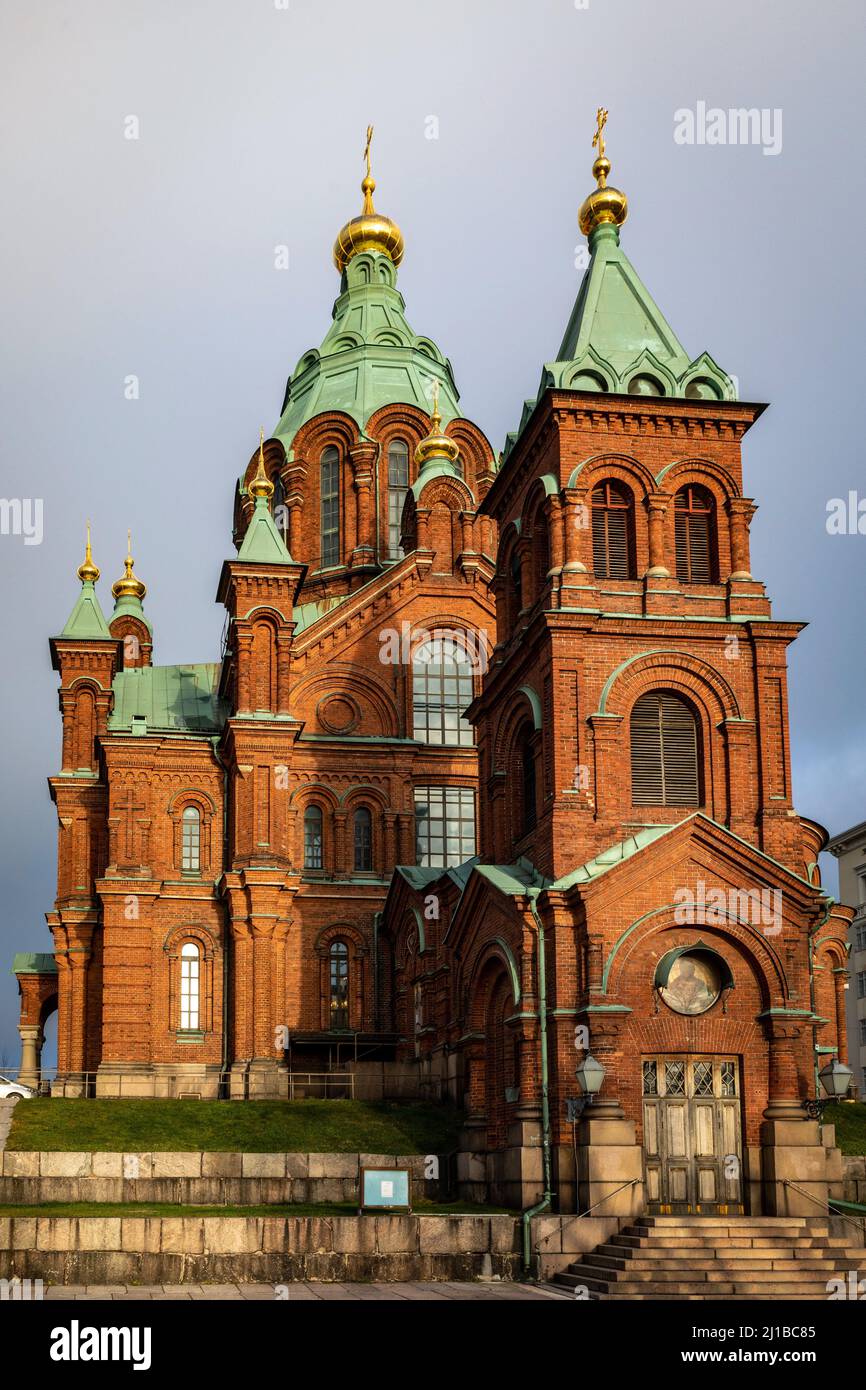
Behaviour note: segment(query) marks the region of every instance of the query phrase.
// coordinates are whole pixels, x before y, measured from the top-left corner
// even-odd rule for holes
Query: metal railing
[[[823,1199],[818,1198],[789,1179],[783,1179],[783,1186],[791,1188],[808,1198],[821,1208],[826,1210],[828,1216],[832,1216],[845,1221],[854,1227],[858,1234],[866,1240],[866,1221],[858,1221],[848,1216],[839,1209],[833,1210],[835,1204],[833,1199],[829,1198]]]
[[[173,1072],[163,1071],[148,1075],[107,1074],[94,1071],[58,1073],[56,1068],[42,1068],[38,1089],[40,1094],[57,1096],[138,1099],[198,1098],[203,1099],[353,1099],[355,1094],[355,1074],[350,1071],[313,1072],[309,1071],[279,1072],[262,1076],[238,1066],[234,1069]],[[19,1069],[7,1069],[3,1073],[11,1082],[20,1076]]]

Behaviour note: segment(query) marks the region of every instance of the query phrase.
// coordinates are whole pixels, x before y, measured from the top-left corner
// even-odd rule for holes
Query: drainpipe
[[[548,1046],[547,1035],[547,996],[544,928],[536,904],[540,888],[528,889],[529,907],[535,922],[537,931],[537,961],[538,1003],[540,1023],[542,1109],[542,1150],[544,1191],[540,1200],[522,1213],[523,1257],[524,1272],[528,1275],[531,1265],[531,1220],[537,1215],[550,1208],[552,1196],[551,1183],[551,1159]]]
[[[231,1095],[227,1077],[228,1067],[229,973],[229,962],[232,949],[231,930],[224,898],[223,900],[224,918],[226,927],[223,956],[222,1005],[222,1058],[220,1070],[219,1091]],[[223,826],[221,858],[224,864],[227,850],[229,784],[228,779],[228,769],[223,762]],[[214,755],[221,761],[217,752],[217,740],[213,739]]]

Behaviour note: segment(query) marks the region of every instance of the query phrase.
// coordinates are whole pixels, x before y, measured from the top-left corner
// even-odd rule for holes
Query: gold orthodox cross
[[[598,147],[598,154],[599,158],[603,158],[605,153],[605,145],[603,132],[608,118],[608,111],[600,106],[597,110],[597,130],[593,137],[592,144],[593,148]]]
[[[371,174],[371,145],[373,134],[373,126],[368,124],[366,142],[364,153],[364,158],[366,162],[366,177],[369,178]]]

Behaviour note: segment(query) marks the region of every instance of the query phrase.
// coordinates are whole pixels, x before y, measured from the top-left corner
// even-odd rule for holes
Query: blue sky
[[[752,528],[753,573],[766,582],[778,617],[809,621],[789,660],[796,806],[836,831],[864,818],[864,536],[826,534],[827,501],[866,488],[861,437],[864,177],[859,145],[865,34],[856,0],[697,3],[693,0],[486,0],[358,5],[339,0],[74,0],[0,0],[0,166],[5,214],[0,224],[0,441],[3,496],[44,499],[43,543],[0,534],[5,759],[0,1060],[17,1061],[16,991],[6,963],[16,949],[50,949],[44,918],[54,894],[56,819],[44,779],[59,766],[60,724],[47,638],[60,629],[76,597],[85,519],[90,516],[106,607],[130,525],[160,663],[214,659],[223,619],[213,599],[221,561],[229,552],[234,478],[280,410],[286,378],[305,349],[323,338],[338,285],[329,250],[340,224],[359,209],[364,128],[373,121],[377,205],[401,223],[408,248],[399,276],[410,322],[451,356],[465,411],[499,448],[558,345],[578,286],[576,209],[589,189],[595,107],[607,106],[612,181],[630,197],[623,245],[690,354],[708,350],[739,382],[742,397],[772,404],[745,441],[746,490],[761,504]],[[781,148],[677,143],[675,112],[700,104],[781,112]],[[289,246],[289,270],[274,268],[277,245]],[[139,400],[124,398],[127,376],[140,378]],[[140,138],[125,139],[133,115]]]

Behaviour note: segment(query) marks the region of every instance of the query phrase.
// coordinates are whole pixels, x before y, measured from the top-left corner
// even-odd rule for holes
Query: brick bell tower
[[[750,573],[749,526],[755,507],[743,489],[742,441],[765,407],[738,400],[734,380],[708,355],[688,355],[620,246],[626,196],[609,184],[600,111],[593,190],[579,211],[590,257],[556,360],[544,363],[537,397],[528,401],[480,510],[495,523],[499,538],[495,581],[497,641],[481,693],[469,710],[479,752],[480,863],[463,870],[459,900],[442,883],[428,888],[449,906],[442,930],[453,972],[449,1005],[438,1012],[468,1121],[464,1140],[495,1201],[557,1201],[561,1210],[585,1210],[604,1200],[604,1214],[645,1210],[803,1212],[826,1195],[830,1169],[802,1098],[814,1094],[817,1052],[835,1049],[838,1014],[831,981],[844,969],[844,916],[821,891],[816,861],[827,832],[796,814],[791,792],[786,652],[803,625],[774,619],[763,584]],[[573,1129],[577,1063],[588,1051],[605,1068],[603,1090]],[[424,1018],[438,1008],[420,972],[404,983],[418,986]],[[713,1150],[706,1149],[702,1100],[712,1112]],[[395,908],[424,905],[408,884]],[[771,900],[778,910],[764,921],[755,906]],[[683,971],[684,996],[670,987]]]

